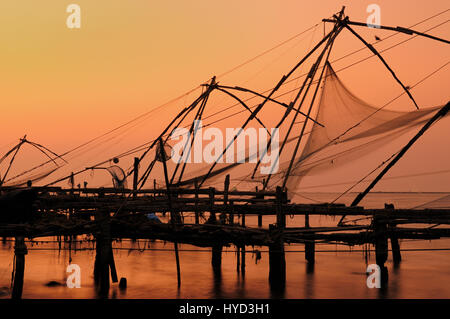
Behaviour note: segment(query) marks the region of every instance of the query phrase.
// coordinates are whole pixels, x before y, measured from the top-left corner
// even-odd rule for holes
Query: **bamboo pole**
[[[27,248],[25,244],[24,237],[22,236],[17,236],[15,239],[15,244],[14,248],[15,254],[15,268],[13,284],[12,295],[12,299],[21,299],[23,290],[24,279],[25,261],[25,256],[27,253]]]
[[[170,185],[168,176],[168,172],[166,162],[166,154],[165,154],[163,142],[161,136],[159,139],[160,151],[164,170],[164,174],[166,185],[167,194],[169,207],[171,216],[171,222],[173,225],[175,231],[176,226],[176,222],[179,220],[175,221],[175,214],[172,208],[171,196]],[[177,275],[177,279],[178,287],[182,286],[181,285],[181,274],[179,256],[178,245],[176,241],[174,241],[174,246],[176,261]]]

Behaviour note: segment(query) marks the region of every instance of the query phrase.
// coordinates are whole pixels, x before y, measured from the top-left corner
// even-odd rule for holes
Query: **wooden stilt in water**
[[[111,272],[111,279],[113,283],[114,283],[118,282],[118,278],[115,264],[113,251],[112,248],[112,244],[110,247],[110,254],[109,252],[110,259],[109,263]]]
[[[23,290],[24,277],[25,261],[25,256],[27,253],[27,248],[23,237],[19,236],[15,238],[15,248],[14,246],[15,253],[15,269],[13,281],[12,299],[21,299]]]
[[[168,202],[170,213],[170,221],[173,226],[173,230],[176,231],[176,227],[177,223],[181,223],[180,216],[174,212],[172,206],[171,197],[170,184],[168,176],[168,171],[166,163],[166,154],[164,150],[164,146],[161,136],[159,139],[160,152],[160,156],[162,160],[164,171],[164,175],[165,179]],[[179,257],[178,245],[176,241],[174,241],[174,247],[176,260],[177,274],[177,279],[178,289],[181,285],[181,273]]]
[[[222,246],[220,245],[216,245],[212,247],[212,259],[211,261],[213,268],[219,268],[221,267],[222,257]]]
[[[98,288],[99,296],[103,298],[107,297],[110,285],[109,278],[110,274],[111,254],[112,252],[110,235],[109,214],[108,212],[103,210],[99,210],[96,215],[96,219],[100,224],[100,231],[96,238],[96,253],[94,269],[94,280]]]
[[[395,226],[393,227],[391,227],[391,236],[390,236],[392,252],[393,260],[394,264],[397,265],[401,262],[402,258],[401,259],[401,254],[399,242],[397,237],[395,233]]]
[[[228,194],[230,182],[230,176],[228,173],[225,178],[224,184],[224,188],[223,201],[224,206],[229,207],[228,204]],[[223,224],[227,224],[227,219],[229,223],[229,218],[230,216],[227,217],[226,213],[222,213],[220,218]],[[229,214],[229,210],[227,210],[228,214]]]
[[[241,271],[242,275],[245,275],[246,260],[245,258],[246,250],[245,245],[242,245],[241,250]]]
[[[99,259],[99,280],[100,278],[99,285],[99,293],[100,297],[107,297],[108,292],[110,287],[110,280],[109,282],[110,274],[110,265],[109,250],[109,246],[106,238],[101,238],[99,245],[100,254]]]
[[[236,245],[236,267],[238,274],[240,271],[240,247]]]
[[[373,223],[374,223],[375,247],[376,260],[376,264],[380,267],[381,273],[381,282],[382,288],[386,287],[388,280],[388,271],[385,263],[388,257],[388,245],[387,226],[385,222],[380,222],[377,217],[374,217]]]
[[[178,289],[181,285],[181,275],[180,262],[179,258],[178,243],[176,242],[174,242],[175,255],[176,259],[177,275],[177,283]]]
[[[99,232],[96,236],[96,254],[94,268],[94,281],[99,289],[98,292],[100,297],[103,298],[107,297],[110,286],[110,273],[111,275],[112,282],[118,282],[118,278],[113,255],[111,233],[110,214],[108,210],[101,209],[96,212],[95,218],[99,224]],[[99,198],[104,197],[104,193],[99,193]]]
[[[286,265],[285,258],[284,245],[282,239],[282,233],[278,228],[273,225],[270,225],[269,228],[273,242],[269,247],[269,282],[271,287],[277,289],[285,287],[286,275]]]
[[[285,216],[282,209],[282,205],[284,200],[284,195],[281,187],[277,186],[276,191],[276,207],[277,221],[276,225],[269,225],[269,232],[273,243],[269,245],[269,281],[271,288],[282,289],[285,287],[286,275],[286,267],[283,236],[284,229],[286,225],[285,220]]]
[[[315,262],[315,243],[314,239],[310,239],[312,240],[305,242],[305,258],[309,264],[314,264]],[[309,214],[305,214],[305,228],[309,228],[310,227],[309,218]]]
[[[195,188],[195,224],[197,225],[199,224],[199,220],[200,214],[198,210],[198,200],[199,196],[198,195],[198,191],[199,187],[198,186],[198,182],[196,178],[194,182]]]

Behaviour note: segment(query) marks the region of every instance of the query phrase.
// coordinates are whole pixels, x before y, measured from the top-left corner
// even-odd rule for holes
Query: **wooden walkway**
[[[269,250],[269,278],[272,283],[283,283],[285,279],[285,261],[284,244],[289,243],[301,243],[305,245],[305,257],[309,264],[315,264],[315,243],[337,243],[351,246],[369,244],[375,245],[376,263],[387,272],[385,265],[388,253],[388,239],[391,243],[394,262],[398,263],[401,259],[399,239],[437,239],[450,236],[450,228],[434,228],[429,225],[450,225],[450,209],[365,209],[361,207],[350,207],[340,204],[305,204],[291,203],[287,198],[287,194],[279,188],[274,192],[264,191],[231,191],[212,188],[200,189],[149,189],[136,191],[107,188],[67,189],[56,187],[37,187],[18,189],[4,187],[0,199],[1,218],[0,227],[0,237],[16,237],[16,266],[15,285],[24,285],[20,280],[25,262],[26,248],[23,238],[36,238],[54,236],[65,236],[72,239],[74,236],[92,234],[96,240],[95,279],[103,293],[108,292],[110,280],[117,281],[117,274],[114,263],[112,240],[118,238],[143,239],[153,239],[173,242],[176,253],[179,285],[181,280],[177,244],[182,243],[203,247],[212,247],[212,267],[220,267],[222,247],[233,245],[241,252],[239,262],[241,270],[245,271],[245,246],[267,246]],[[368,218],[368,223],[357,225],[346,225],[331,227],[310,227],[309,220],[310,215],[337,216],[362,216]],[[286,227],[286,218],[293,215],[304,215],[305,227]],[[170,223],[158,223],[147,218],[148,213],[170,214]],[[258,216],[258,227],[248,227],[245,220],[249,216]],[[263,225],[263,215],[276,217],[274,224]],[[183,223],[184,217],[187,213],[195,216],[194,223]],[[13,290],[13,297],[21,298],[21,287]],[[414,223],[414,227],[407,226]]]

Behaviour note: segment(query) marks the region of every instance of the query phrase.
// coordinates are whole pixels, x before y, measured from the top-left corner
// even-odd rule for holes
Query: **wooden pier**
[[[3,195],[0,200],[2,216],[10,216],[11,222],[3,220],[0,224],[0,237],[14,237],[16,242],[15,249],[15,269],[13,298],[21,298],[26,250],[24,238],[37,238],[53,236],[64,236],[93,235],[96,241],[96,251],[94,277],[99,289],[100,296],[106,296],[111,282],[118,282],[120,269],[115,268],[112,241],[119,238],[164,240],[176,244],[180,243],[212,248],[211,262],[213,269],[220,270],[223,247],[234,245],[238,249],[237,260],[237,270],[245,273],[245,246],[267,246],[269,251],[269,279],[271,286],[283,287],[286,277],[285,244],[298,243],[305,245],[305,258],[309,266],[315,265],[315,243],[336,243],[350,246],[372,244],[375,248],[377,264],[384,270],[388,254],[388,243],[390,239],[394,263],[399,263],[401,259],[399,239],[437,239],[450,236],[450,228],[429,228],[430,224],[450,225],[450,209],[367,209],[357,206],[349,207],[342,204],[303,204],[291,203],[287,198],[287,193],[278,187],[275,192],[265,191],[229,191],[225,184],[224,190],[206,188],[184,189],[180,188],[131,190],[108,188],[64,189],[57,187],[3,188]],[[308,222],[311,215],[334,216],[363,216],[369,218],[368,224],[340,225],[333,227],[315,227]],[[246,217],[272,215],[276,223],[264,226],[261,219],[260,226],[250,227],[246,226]],[[305,227],[286,227],[286,216],[304,215]],[[146,218],[149,213],[160,215],[170,214],[169,223],[159,223]],[[184,223],[184,214],[195,214],[195,223]],[[178,281],[181,285],[180,263],[177,257]],[[415,224],[414,228],[404,226],[408,224]],[[20,203],[14,199],[21,198]]]

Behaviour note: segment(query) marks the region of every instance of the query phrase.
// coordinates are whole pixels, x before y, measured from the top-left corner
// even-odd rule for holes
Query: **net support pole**
[[[24,279],[25,260],[25,256],[27,253],[27,248],[23,236],[17,236],[15,239],[15,244],[14,248],[15,254],[15,269],[13,282],[12,295],[12,299],[21,299],[22,295]]]
[[[163,141],[161,137],[159,137],[159,143],[164,172],[165,181],[166,183],[167,199],[170,212],[170,220],[174,227],[174,231],[176,225],[175,218],[179,221],[178,217],[174,212],[172,208],[172,203],[171,199],[170,186],[168,175],[168,172],[166,162],[166,155],[165,153]],[[179,255],[178,246],[177,241],[174,241],[174,246],[176,261],[177,275],[177,279],[178,289],[181,285],[181,275]]]
[[[133,178],[133,188],[134,194],[133,192],[133,197],[136,197],[137,195],[136,190],[137,192],[138,183],[139,165],[140,160],[139,159],[138,157],[135,157],[134,160]]]

